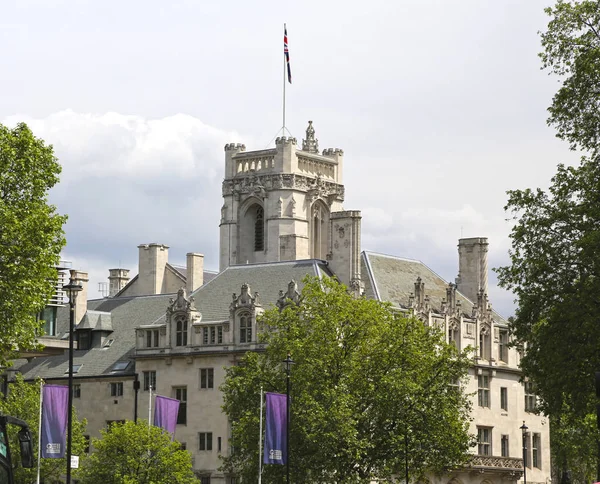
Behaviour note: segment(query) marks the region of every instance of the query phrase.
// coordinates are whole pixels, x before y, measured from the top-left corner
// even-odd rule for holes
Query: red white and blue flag
[[[287,66],[288,80],[291,85],[292,82],[291,69],[290,64],[289,51],[288,47],[287,30],[285,23],[284,26],[284,54],[286,61]]]

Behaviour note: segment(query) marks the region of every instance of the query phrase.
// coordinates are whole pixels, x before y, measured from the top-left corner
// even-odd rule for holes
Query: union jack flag
[[[288,80],[291,85],[292,81],[290,62],[288,44],[287,33],[287,29],[285,25],[284,26],[284,53],[286,61],[287,66]]]

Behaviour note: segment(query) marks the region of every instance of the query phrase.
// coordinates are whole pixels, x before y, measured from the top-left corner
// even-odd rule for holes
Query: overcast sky
[[[490,268],[508,263],[510,225],[503,210],[508,189],[547,186],[558,162],[574,163],[575,157],[546,124],[546,109],[559,82],[540,70],[538,32],[548,24],[543,10],[551,0],[437,0],[305,1],[3,0],[0,21],[2,72],[0,79],[0,123],[11,125],[25,120],[37,135],[53,145],[63,167],[61,182],[51,193],[51,199],[69,218],[64,258],[91,275],[90,297],[98,296],[97,283],[106,280],[109,268],[122,266],[137,274],[137,244],[155,242],[170,245],[170,262],[184,264],[186,251],[203,252],[207,269],[218,269],[218,235],[225,142],[244,142],[249,150],[266,148],[282,126],[282,29],[287,21],[293,84],[287,87],[287,127],[301,142],[308,120],[313,120],[321,148],[344,148],[345,209],[357,209],[363,212],[363,249],[422,260],[447,280],[454,280],[458,269],[457,242],[460,237],[488,236],[490,244]],[[513,314],[512,295],[496,287],[496,276],[490,275],[490,299],[504,317]]]

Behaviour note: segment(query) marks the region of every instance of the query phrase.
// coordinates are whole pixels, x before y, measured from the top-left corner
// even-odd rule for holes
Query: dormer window
[[[479,336],[479,357],[484,360],[490,360],[490,332],[488,327],[484,326],[481,330]]]
[[[159,331],[160,330],[157,329],[153,330],[147,330],[146,333],[146,346],[147,348],[158,347],[159,345]]]
[[[90,329],[83,329],[77,331],[78,350],[89,350],[91,346],[92,338],[92,333]]]
[[[455,322],[449,326],[448,335],[448,339],[449,343],[454,345],[458,350],[459,346],[459,331],[458,326]]]
[[[176,346],[187,346],[188,336],[187,323],[187,319],[184,315],[176,317]]]
[[[250,343],[252,340],[252,322],[250,314],[244,314],[240,316],[239,325],[239,330],[240,340],[239,338],[240,343]]]

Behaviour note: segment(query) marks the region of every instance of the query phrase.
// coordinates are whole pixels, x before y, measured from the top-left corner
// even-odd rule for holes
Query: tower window
[[[257,207],[256,211],[255,226],[255,236],[254,251],[264,251],[264,212],[262,207]]]

